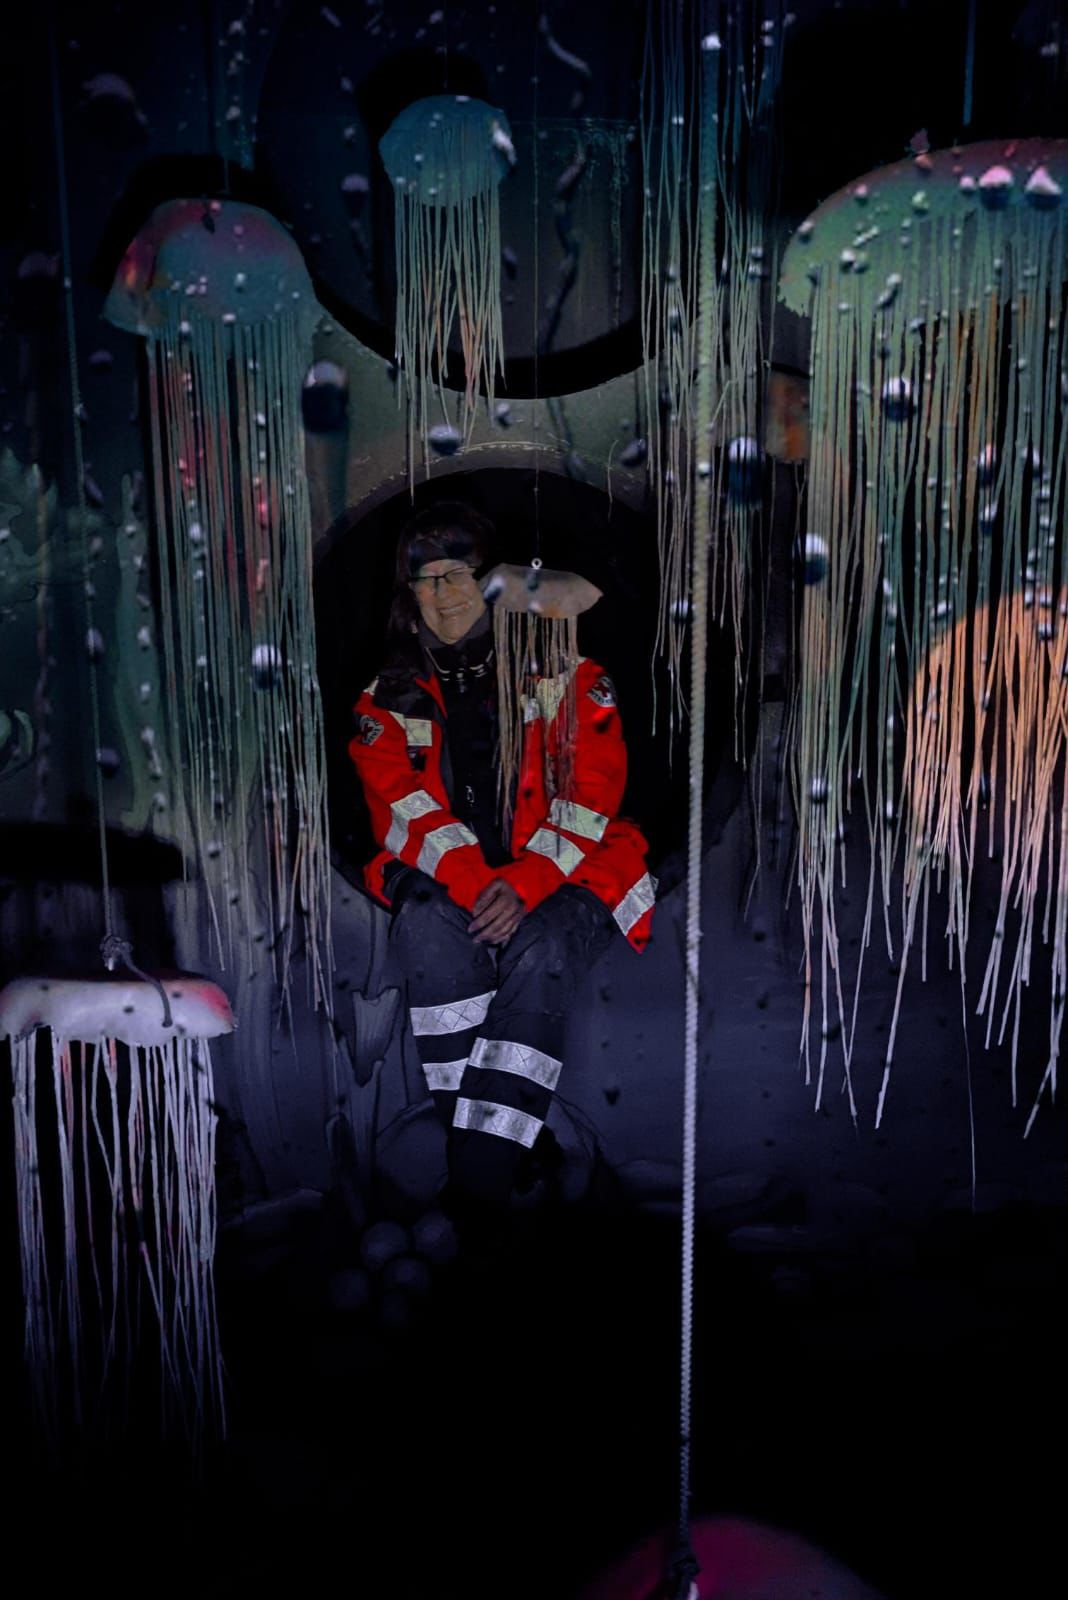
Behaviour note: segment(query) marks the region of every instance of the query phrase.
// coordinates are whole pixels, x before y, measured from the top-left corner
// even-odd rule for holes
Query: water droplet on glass
[[[737,436],[729,442],[727,454],[728,460],[728,493],[733,500],[751,505],[759,500],[762,486],[763,453],[757,439],[751,436]]]
[[[1063,189],[1045,166],[1037,166],[1023,188],[1023,193],[1039,211],[1052,211],[1062,197]]]
[[[978,189],[983,203],[990,209],[1001,209],[1008,205],[1014,183],[1013,175],[1007,167],[995,164],[986,170],[978,179]]]
[[[311,432],[329,432],[341,426],[345,420],[348,398],[348,375],[345,369],[336,362],[323,360],[313,364],[306,375],[302,391],[302,411],[305,427]]]
[[[276,645],[268,644],[259,644],[254,647],[252,653],[252,663],[253,681],[256,688],[262,690],[273,688],[277,683],[281,673],[282,659],[281,652]]]
[[[903,376],[899,376],[887,380],[882,387],[881,396],[884,411],[890,421],[899,422],[907,420],[912,411],[912,389],[910,380]]]
[[[829,548],[827,542],[821,535],[810,533],[805,536],[803,551],[803,559],[804,581],[806,585],[814,585],[823,581],[827,575],[829,564]]]
[[[439,424],[429,430],[427,437],[431,448],[440,455],[448,457],[455,455],[461,450],[463,443],[463,437],[459,430],[449,424]]]

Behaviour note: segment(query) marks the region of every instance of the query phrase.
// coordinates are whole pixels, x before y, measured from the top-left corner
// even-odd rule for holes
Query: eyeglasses
[[[421,575],[410,580],[410,584],[413,589],[424,594],[432,593],[437,596],[439,584],[444,583],[451,589],[461,588],[465,582],[473,578],[474,569],[467,566],[461,566],[439,575]]]

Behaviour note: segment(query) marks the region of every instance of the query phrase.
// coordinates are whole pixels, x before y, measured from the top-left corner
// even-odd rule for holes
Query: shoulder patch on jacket
[[[616,706],[616,694],[613,682],[607,674],[602,674],[587,692],[590,698],[597,704],[604,707]]]
[[[384,730],[383,724],[365,713],[359,720],[357,736],[360,743],[366,746],[372,746],[380,736]]]

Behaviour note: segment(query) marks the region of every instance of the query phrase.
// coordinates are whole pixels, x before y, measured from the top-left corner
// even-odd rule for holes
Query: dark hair
[[[440,501],[419,511],[407,521],[401,531],[397,544],[393,595],[388,630],[388,642],[392,652],[399,651],[404,655],[419,616],[419,608],[409,584],[423,566],[432,561],[450,558],[468,563],[480,574],[491,563],[495,530],[491,521],[464,501]]]

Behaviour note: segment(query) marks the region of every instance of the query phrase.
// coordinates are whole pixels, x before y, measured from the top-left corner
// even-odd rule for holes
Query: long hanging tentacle
[[[1015,1091],[1023,1003],[1039,944],[1047,946],[1052,987],[1048,1060],[1038,1095],[1055,1086],[1064,1001],[1066,905],[1062,826],[1066,778],[1065,583],[1063,541],[1068,485],[1064,420],[1066,232],[1060,187],[1038,160],[1062,160],[1052,148],[1029,155],[978,146],[973,176],[961,151],[928,163],[930,192],[916,186],[915,172],[881,174],[822,209],[791,246],[793,283],[806,259],[812,288],[811,454],[799,690],[793,725],[801,900],[807,984],[822,1006],[819,1094],[830,1036],[840,1022],[848,1074],[865,953],[877,920],[899,976],[875,1119],[884,1113],[911,955],[926,977],[930,910],[944,902],[946,948],[967,1000],[974,889],[984,856],[1001,853],[995,925],[979,987],[978,1010],[987,1017],[987,1042],[1010,1040]],[[861,950],[850,1004],[844,1004],[836,900],[845,872],[845,835],[852,819],[867,832],[871,864]],[[1030,175],[1025,194],[1002,163],[1016,158]]]

